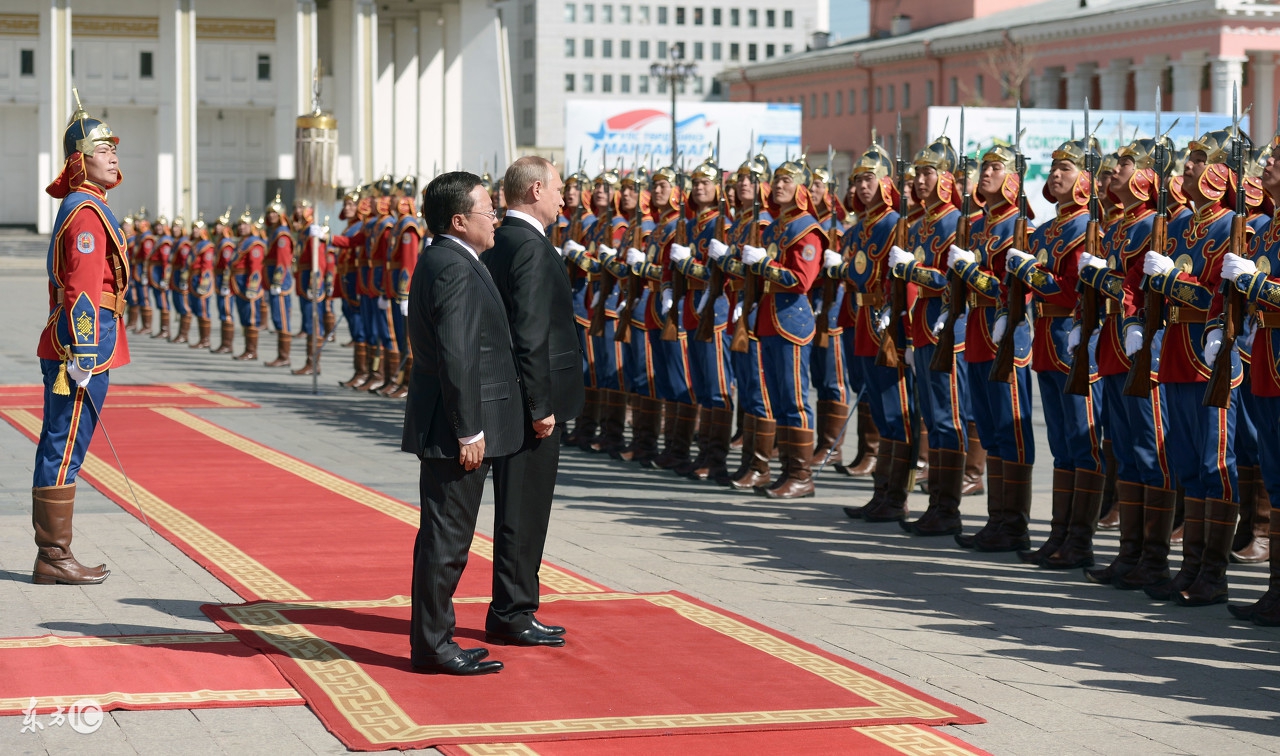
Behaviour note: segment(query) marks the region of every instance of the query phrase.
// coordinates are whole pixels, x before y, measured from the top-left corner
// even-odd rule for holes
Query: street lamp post
[[[678,150],[677,135],[676,102],[677,88],[684,83],[687,78],[697,74],[697,65],[693,63],[687,63],[683,61],[683,51],[680,45],[672,45],[669,63],[655,62],[651,64],[650,75],[660,79],[666,81],[671,90],[671,126],[672,132],[671,159],[674,164]]]

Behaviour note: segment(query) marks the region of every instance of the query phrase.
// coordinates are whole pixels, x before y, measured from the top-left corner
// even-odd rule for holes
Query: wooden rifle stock
[[[593,310],[588,333],[592,336],[599,337],[604,335],[607,316],[607,300],[612,296],[617,280],[612,272],[598,256],[598,246],[608,246],[603,242],[596,244],[597,258],[600,270],[599,277],[598,298]],[[608,242],[612,242],[613,213],[602,220],[605,224],[604,230],[605,238]]]
[[[705,299],[699,313],[699,324],[694,338],[705,343],[713,340],[715,329],[715,307],[717,299],[723,294],[724,284],[724,276],[722,268],[708,256],[704,261],[710,272],[706,290],[704,295]],[[720,211],[716,221],[715,238],[722,241],[725,234],[726,218],[726,210],[722,201]]]
[[[1143,340],[1140,349],[1132,355],[1130,367],[1123,390],[1124,395],[1138,397],[1149,397],[1151,390],[1152,351],[1154,336],[1163,327],[1165,298],[1163,294],[1150,288],[1144,278],[1143,300],[1144,304]],[[1167,242],[1167,218],[1158,215],[1153,221],[1150,248],[1163,253]],[[1140,259],[1132,264],[1142,264]]]
[[[615,329],[615,342],[631,343],[631,321],[633,317],[635,306],[640,297],[643,284],[643,275],[635,273],[628,264],[625,285],[623,292],[624,300],[619,311],[618,324]],[[637,207],[631,231],[630,247],[643,250],[644,241],[642,224],[643,220],[638,197]],[[620,254],[626,255],[620,249]]]
[[[731,351],[737,353],[748,353],[752,331],[749,325],[749,316],[756,307],[759,295],[758,276],[748,268],[744,272],[743,296],[741,313],[736,322],[734,333],[731,343]],[[746,238],[745,245],[760,246],[760,230],[758,213],[753,213]]]
[[[907,305],[907,285],[905,280],[893,277],[891,271],[887,271],[890,279],[890,290],[887,304],[890,315],[890,322],[881,335],[881,344],[875,360],[875,365],[891,368],[899,367],[897,331],[903,325],[904,344],[906,332],[904,325],[907,319],[901,315]],[[893,244],[905,249],[907,244],[907,213],[900,213],[893,237]]]
[[[1026,296],[1023,282],[1019,277],[1011,275],[1007,277],[1007,297],[1006,328],[998,345],[996,355],[988,380],[1011,383],[1013,379],[1014,353],[1015,349],[1015,333],[1018,327],[1025,319]],[[1015,221],[1012,248],[1025,249],[1027,245],[1027,223],[1025,214],[1020,214]]]
[[[1081,282],[1081,305],[1080,340],[1075,349],[1071,366],[1064,391],[1068,394],[1083,396],[1089,394],[1090,376],[1090,367],[1089,344],[1097,325],[1099,314],[1099,301],[1097,289]],[[1099,223],[1095,220],[1090,220],[1087,227],[1085,241],[1085,253],[1100,258],[1099,239]]]
[[[1232,358],[1236,340],[1243,331],[1244,309],[1241,295],[1232,281],[1224,280],[1222,284],[1223,308],[1223,330],[1221,346],[1215,359],[1202,403],[1206,407],[1225,408],[1229,407],[1232,376]],[[1239,256],[1247,256],[1248,249],[1245,245],[1245,215],[1237,212],[1232,222],[1230,251]]]
[[[817,347],[826,348],[829,343],[829,335],[831,311],[835,303],[837,282],[833,278],[824,277],[821,293],[821,310],[815,326],[816,331],[815,338]],[[828,249],[840,250],[840,240],[837,225],[837,217],[833,210],[831,218],[831,227],[828,231]]]
[[[687,280],[684,274],[678,270],[672,264],[672,305],[666,316],[661,337],[664,341],[678,341],[678,333],[680,313],[683,299],[687,291]],[[676,221],[676,227],[673,236],[673,244],[687,245],[687,222],[684,216],[684,207],[682,203],[681,212]]]
[[[948,315],[943,327],[938,335],[935,351],[929,367],[933,372],[950,373],[954,366],[954,355],[956,339],[955,331],[958,319],[964,314],[967,289],[965,282],[955,270],[947,269],[948,291]],[[963,213],[957,224],[956,235],[956,245],[963,249],[967,249],[970,223],[968,213]]]

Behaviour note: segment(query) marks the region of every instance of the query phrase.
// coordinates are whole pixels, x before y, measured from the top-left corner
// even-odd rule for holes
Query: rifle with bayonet
[[[1091,338],[1098,325],[1099,311],[1099,293],[1097,288],[1080,281],[1077,288],[1080,295],[1080,337],[1072,358],[1072,363],[1064,390],[1068,394],[1084,396],[1089,393],[1091,371],[1089,349]],[[1091,131],[1089,125],[1088,98],[1084,103],[1085,169],[1089,176],[1089,198],[1088,202],[1089,218],[1086,228],[1084,253],[1101,258],[1100,237],[1101,204],[1097,194],[1096,178],[1100,163],[1100,157],[1091,147]]]
[[[989,380],[1010,383],[1013,379],[1013,373],[1016,329],[1026,320],[1026,295],[1022,280],[1017,275],[1006,275],[1007,292],[1006,327],[998,345],[996,356],[989,375]],[[1015,160],[1019,181],[1017,202],[1018,206],[1018,215],[1014,223],[1012,248],[1025,251],[1028,245],[1028,204],[1025,191],[1026,160],[1021,150],[1021,106],[1018,102],[1015,120]]]
[[[743,275],[743,290],[741,311],[736,322],[730,349],[736,353],[747,353],[754,330],[749,325],[749,316],[758,304],[759,286],[758,276],[748,267],[744,266]],[[762,205],[761,198],[761,183],[758,176],[752,171],[752,179],[754,190],[752,214],[745,220],[749,223],[743,245],[759,247],[761,243],[760,218]]]
[[[824,348],[828,347],[831,311],[835,304],[837,282],[834,278],[824,276],[821,294],[821,305],[816,324],[816,346]],[[834,206],[830,206],[830,226],[827,232],[827,248],[836,251],[840,251],[840,234],[838,226],[838,218]],[[828,178],[832,177],[834,152],[833,147],[829,145],[827,156],[826,170]],[[830,198],[835,198],[830,185],[826,185],[826,190]]]
[[[668,254],[668,263],[671,267],[672,273],[672,304],[666,316],[663,327],[661,338],[665,341],[678,341],[679,331],[680,311],[683,299],[687,291],[687,277],[671,262]],[[687,245],[687,221],[685,216],[688,200],[688,192],[684,191],[682,187],[676,187],[681,193],[681,202],[671,243],[683,246]],[[677,176],[677,184],[683,183],[679,179],[683,175],[681,171]]]
[[[1203,406],[1225,409],[1229,406],[1233,367],[1233,353],[1236,341],[1243,331],[1245,310],[1242,295],[1232,281],[1223,279],[1221,289],[1223,302],[1221,346],[1216,356],[1202,402]],[[1236,197],[1230,237],[1230,252],[1241,257],[1248,257],[1246,234],[1247,209],[1244,185],[1245,156],[1253,151],[1245,143],[1246,138],[1240,131],[1238,109],[1238,90],[1233,89],[1233,129],[1230,160],[1232,169],[1236,172]]]
[[[948,285],[947,319],[938,335],[935,351],[929,369],[941,373],[950,373],[953,369],[956,338],[955,330],[959,319],[965,312],[967,289],[964,279],[949,266],[946,274]],[[968,174],[968,159],[965,149],[965,110],[962,105],[960,115],[960,128],[959,137],[960,151],[959,166],[962,185],[962,204],[960,217],[956,226],[954,243],[959,248],[968,250],[972,207],[972,197]]]
[[[609,246],[613,243],[612,232],[614,217],[615,198],[609,197],[607,217],[597,219],[596,224],[604,223],[597,235],[602,235],[602,240],[591,245],[589,252],[596,257],[599,270],[597,293],[587,334],[596,337],[601,337],[605,334],[608,300],[612,296],[616,283],[616,278],[613,273],[600,257],[598,251],[600,246]],[[607,171],[607,147],[602,162],[602,172]]]
[[[640,297],[644,283],[642,274],[630,269],[628,264],[624,294],[624,300],[619,311],[618,324],[615,331],[615,342],[630,343],[631,335],[631,321],[636,304]],[[642,196],[644,190],[639,181],[639,163],[637,160],[636,171],[636,204],[630,229],[630,247],[642,251],[644,243]],[[620,248],[619,253],[625,260],[626,252]]]
[[[724,285],[724,275],[722,266],[708,256],[703,260],[709,271],[709,278],[699,313],[699,322],[695,337],[699,342],[710,342],[714,339],[716,314],[715,312],[716,302],[723,293]],[[715,155],[715,162],[720,175],[718,190],[718,212],[713,237],[723,242],[728,216],[727,201],[724,190],[723,171],[720,171],[720,136],[718,130]]]
[[[1155,335],[1163,327],[1165,298],[1162,293],[1149,286],[1149,279],[1142,278],[1143,299],[1143,337],[1141,347],[1131,357],[1130,367],[1123,390],[1124,395],[1138,397],[1149,397],[1151,390],[1152,348]],[[1167,150],[1160,130],[1161,98],[1160,86],[1157,86],[1155,98],[1155,131],[1156,137],[1153,151],[1158,184],[1157,213],[1153,221],[1148,248],[1164,255],[1167,242],[1168,206],[1168,188],[1173,157]],[[1142,265],[1140,258],[1131,264]]]
[[[899,368],[898,345],[900,335],[904,346],[906,341],[905,312],[907,305],[907,284],[905,280],[890,275],[890,290],[887,305],[890,318],[881,336],[881,344],[875,360],[877,366]],[[895,143],[895,169],[897,173],[897,187],[899,194],[899,215],[890,243],[904,249],[908,247],[908,197],[905,182],[906,166],[902,154],[902,132],[901,117],[899,113]]]

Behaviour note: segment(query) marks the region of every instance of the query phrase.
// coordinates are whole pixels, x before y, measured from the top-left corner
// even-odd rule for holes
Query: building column
[[[418,117],[418,150],[419,170],[427,180],[446,169],[444,159],[443,99],[444,95],[444,18],[439,11],[420,11],[418,19]]]
[[[1110,110],[1124,110],[1128,76],[1132,66],[1131,61],[1126,59],[1114,59],[1100,74],[1100,84],[1101,96],[1098,108]]]
[[[1274,91],[1274,68],[1276,64],[1275,52],[1267,51],[1258,51],[1253,53],[1252,66],[1250,77],[1253,89],[1252,96],[1253,108],[1251,112],[1251,123],[1254,143],[1260,145],[1267,143],[1275,132],[1277,126]]]
[[[1092,91],[1092,83],[1093,77],[1097,70],[1097,64],[1090,62],[1077,64],[1067,80],[1067,110],[1081,109]]]
[[[419,25],[416,18],[397,18],[394,25],[393,137],[393,156],[391,160],[391,173],[397,177],[419,173],[418,136],[420,126],[418,118],[419,39]]]
[[[1145,110],[1154,107],[1156,90],[1163,84],[1164,74],[1168,67],[1168,58],[1163,55],[1149,55],[1144,58],[1142,65],[1134,66],[1135,110]]]
[[[1188,112],[1198,110],[1200,106],[1201,79],[1205,56],[1204,51],[1185,51],[1180,58],[1172,63],[1173,73],[1173,98],[1172,107],[1174,111]]]
[[[395,60],[396,46],[394,22],[380,22],[377,27],[378,46],[376,59],[373,100],[374,117],[372,137],[373,143],[373,179],[389,172],[393,172],[394,148],[394,136]]]
[[[193,221],[198,203],[196,195],[196,87],[195,0],[168,0],[160,15],[157,76],[161,94],[157,110],[157,184],[156,215],[181,216]]]
[[[442,107],[444,156],[442,170],[479,169],[479,165],[471,165],[468,161],[476,158],[479,154],[466,158],[463,154],[463,100],[462,55],[464,47],[461,19],[461,8],[457,2],[443,4],[441,11],[444,22],[443,29],[443,95],[440,101]]]
[[[1233,92],[1237,94],[1237,106],[1242,113],[1248,103],[1247,94],[1242,91],[1243,67],[1248,58],[1244,56],[1217,56],[1209,58],[1209,81],[1211,101],[1211,110],[1216,113],[1231,113]]]
[[[40,233],[50,233],[60,200],[48,196],[42,191],[60,173],[65,162],[63,147],[63,135],[72,111],[72,102],[70,64],[72,11],[69,0],[46,0],[40,10],[36,67],[40,97],[37,112],[37,121],[39,125],[37,172],[39,199],[37,203],[37,227]]]
[[[1046,67],[1036,80],[1035,87],[1036,107],[1053,109],[1058,107],[1058,95],[1062,71],[1061,67]]]
[[[378,24],[377,7],[373,0],[354,0],[352,5],[351,26],[351,106],[352,116],[349,126],[351,137],[351,169],[356,181],[369,182],[375,179],[373,144],[374,120],[374,94],[378,49],[377,28]]]

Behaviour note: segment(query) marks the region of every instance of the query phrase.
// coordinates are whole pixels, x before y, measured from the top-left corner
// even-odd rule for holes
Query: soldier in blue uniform
[[[845,426],[850,413],[849,390],[845,382],[846,362],[841,336],[843,329],[839,318],[845,292],[843,286],[825,276],[819,276],[809,294],[812,309],[819,320],[825,320],[827,339],[825,344],[816,338],[810,354],[810,380],[816,391],[816,446],[811,461],[813,465],[843,466],[842,446]],[[810,192],[814,200],[815,214],[830,249],[841,249],[847,211],[832,192],[833,178],[827,168],[811,168]]]
[[[265,363],[267,367],[286,367],[290,366],[292,297],[295,240],[287,219],[287,212],[278,190],[273,200],[266,208],[265,217],[267,236],[267,249],[265,257],[265,273],[268,289],[269,310],[273,326],[277,333],[277,358]]]

